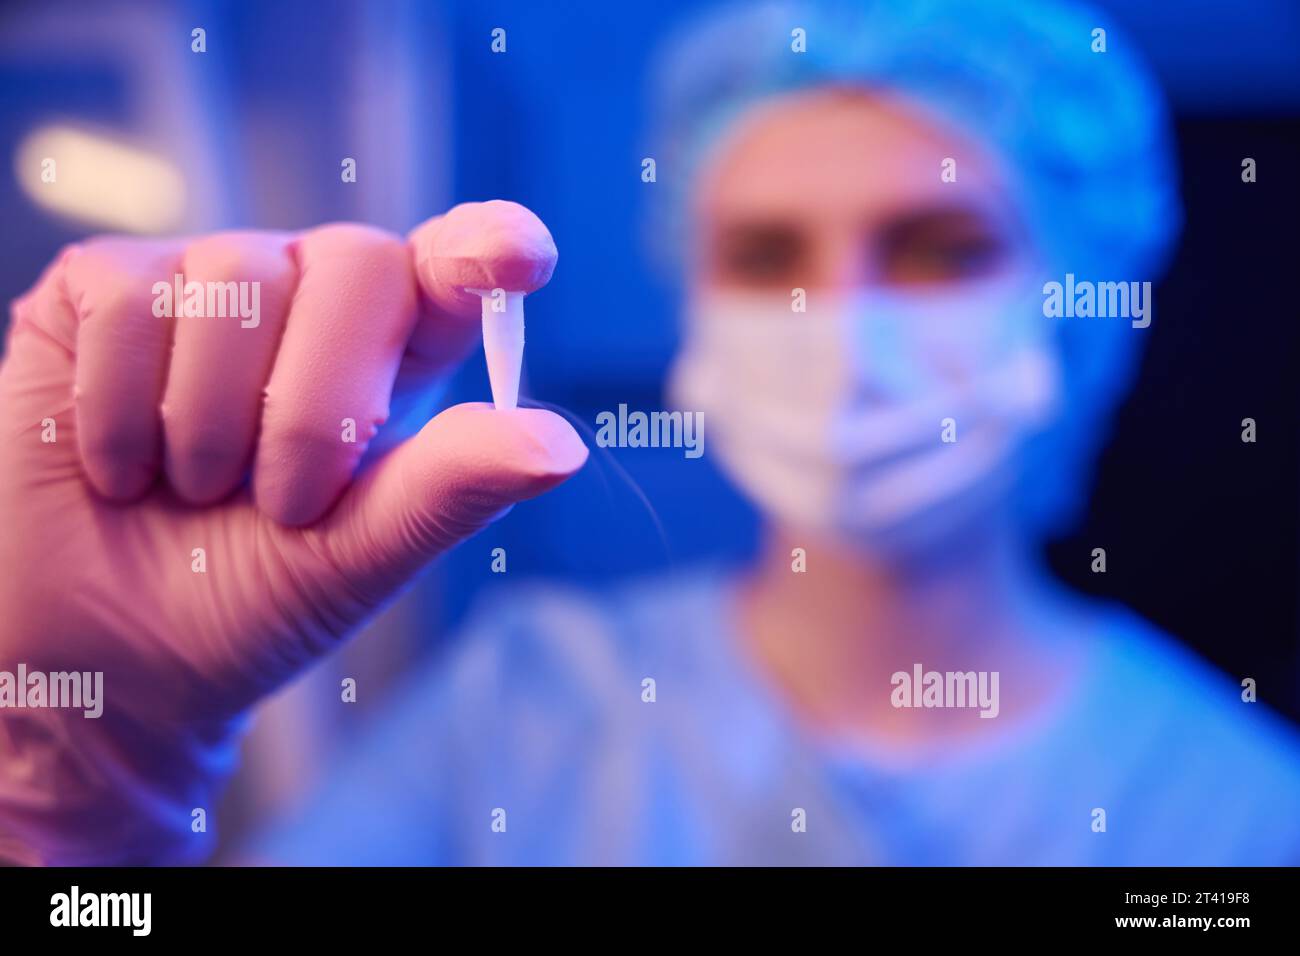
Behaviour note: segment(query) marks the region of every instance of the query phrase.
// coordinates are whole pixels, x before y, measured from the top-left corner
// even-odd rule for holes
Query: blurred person
[[[1300,860],[1300,752],[1293,732],[1228,681],[1129,612],[1063,592],[1035,557],[1036,536],[1069,516],[1145,333],[1139,320],[1046,317],[1043,286],[1053,280],[1152,281],[1168,257],[1179,226],[1177,186],[1162,104],[1145,73],[1113,40],[1104,56],[1090,51],[1092,20],[1073,6],[918,2],[842,6],[767,5],[719,15],[687,32],[664,60],[662,151],[686,185],[660,229],[685,278],[684,340],[669,383],[681,409],[704,414],[709,450],[765,517],[764,548],[736,575],[690,574],[639,583],[601,597],[541,585],[517,589],[472,619],[451,655],[414,677],[388,719],[342,759],[310,806],[248,847],[244,859],[290,863],[1278,864]],[[230,234],[187,243],[89,243],[65,253],[16,307],[0,392],[21,449],[0,468],[0,514],[17,532],[0,544],[3,659],[105,671],[104,718],[72,724],[53,710],[0,720],[0,859],[56,863],[202,860],[211,844],[188,824],[222,783],[247,708],[334,646],[428,558],[582,467],[587,451],[562,419],[538,409],[448,408],[410,439],[409,415],[393,414],[371,447],[338,448],[336,420],[385,423],[387,400],[417,409],[472,343],[477,302],[464,287],[540,288],[556,256],[543,225],[519,206],[462,205],[401,240],[363,227],[331,226],[297,235]],[[195,332],[180,319],[170,367],[165,332],[142,311],[144,280],[179,258],[203,274],[265,278],[284,337]],[[61,402],[55,419],[71,447],[41,448],[36,423]],[[962,703],[946,697],[954,674],[976,678]],[[193,549],[204,545],[209,568],[193,574]],[[789,46],[794,27],[806,31],[806,53]]]

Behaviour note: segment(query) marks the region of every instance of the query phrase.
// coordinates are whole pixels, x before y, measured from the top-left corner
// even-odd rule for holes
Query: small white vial
[[[482,333],[485,356],[494,405],[498,409],[513,409],[517,407],[525,334],[523,301],[525,292],[500,290],[467,289],[466,292],[480,296],[482,308]]]

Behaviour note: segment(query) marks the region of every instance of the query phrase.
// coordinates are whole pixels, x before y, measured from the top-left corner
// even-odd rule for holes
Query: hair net
[[[1168,115],[1157,87],[1108,16],[1077,5],[1035,0],[858,0],[854,3],[772,2],[722,10],[689,25],[663,53],[655,89],[658,121],[650,155],[658,157],[658,189],[651,215],[655,236],[670,252],[688,248],[683,242],[687,193],[701,158],[728,125],[762,98],[825,84],[889,92],[990,147],[1009,165],[1022,216],[1050,271],[1042,280],[1062,280],[1066,271],[1092,281],[1153,281],[1166,263],[1182,220]],[[1095,434],[1128,385],[1140,343],[1150,330],[1134,329],[1122,319],[1042,319],[1056,323],[1065,382],[1065,413],[1057,429],[1026,452],[1036,465],[1026,470],[1025,502],[1039,519],[1061,513],[1078,486],[1068,476],[1096,446]],[[793,30],[803,29],[807,52],[793,52]],[[1105,30],[1105,52],[1094,52],[1094,29]]]

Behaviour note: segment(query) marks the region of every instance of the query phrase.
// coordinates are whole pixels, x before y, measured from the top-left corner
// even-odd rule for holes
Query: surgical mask
[[[987,281],[944,292],[869,291],[846,295],[809,295],[806,312],[793,312],[790,297],[713,291],[695,297],[688,311],[685,341],[670,376],[669,393],[679,409],[702,411],[711,447],[723,471],[767,514],[793,528],[828,533],[871,551],[917,548],[946,538],[955,524],[995,504],[1005,488],[1022,441],[1052,418],[1059,393],[1059,370],[1039,301],[1023,281]]]

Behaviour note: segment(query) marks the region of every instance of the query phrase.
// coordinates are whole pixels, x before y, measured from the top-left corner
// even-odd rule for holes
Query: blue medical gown
[[[1291,728],[1260,704],[1242,702],[1240,687],[1125,610],[1107,610],[1089,665],[1074,689],[1039,720],[961,749],[908,761],[856,748],[851,754],[796,727],[729,631],[724,576],[699,574],[637,584],[596,597],[541,585],[503,589],[477,612],[454,648],[411,680],[394,709],[344,753],[310,806],[250,848],[253,858],[288,864],[485,864],[1252,865],[1300,863],[1300,747]],[[655,680],[655,702],[642,700],[645,678]],[[1096,809],[1105,810],[1105,832],[1093,829]]]

